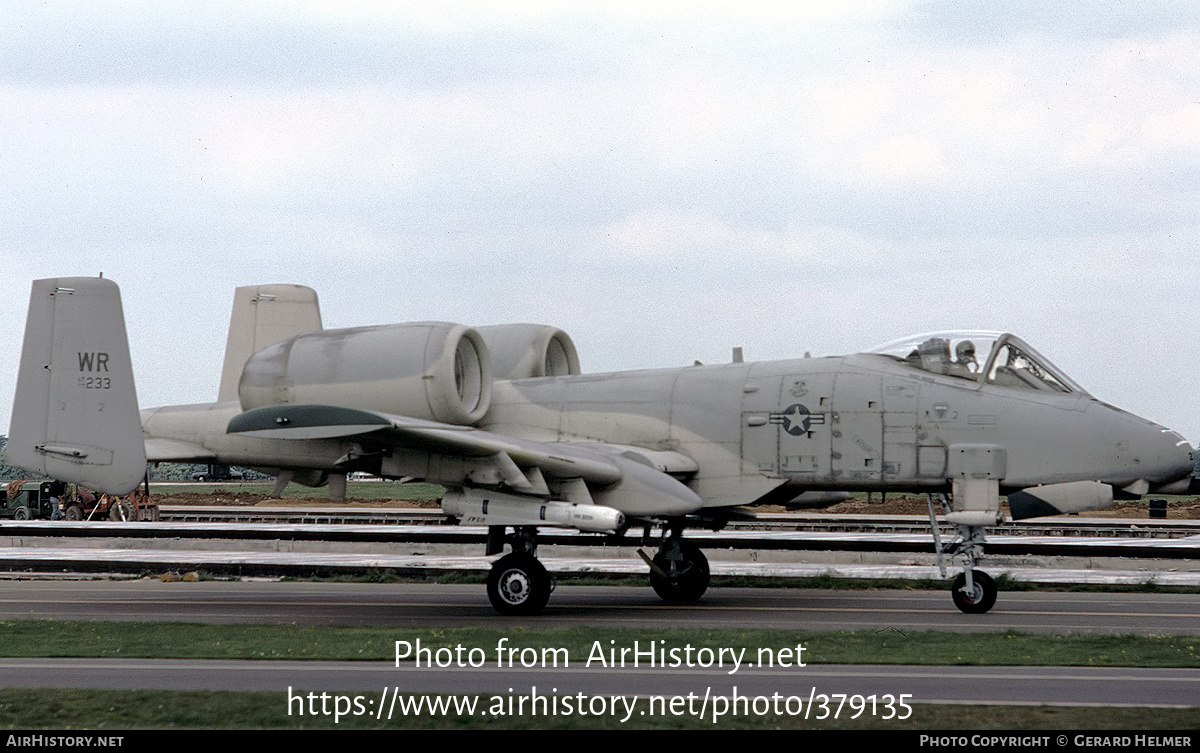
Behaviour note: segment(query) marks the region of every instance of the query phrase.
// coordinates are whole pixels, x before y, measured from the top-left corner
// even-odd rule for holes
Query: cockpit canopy
[[[1082,388],[1026,343],[1010,333],[983,331],[948,331],[911,336],[875,347],[868,352],[888,356],[912,368],[935,374],[1005,387],[1065,393],[1087,393]]]

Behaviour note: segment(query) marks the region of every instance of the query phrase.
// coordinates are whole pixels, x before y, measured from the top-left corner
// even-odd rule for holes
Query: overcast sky
[[[748,361],[845,353],[916,332],[964,327],[1015,330],[1094,395],[1200,439],[1200,401],[1196,393],[1200,193],[1200,3],[1004,1],[681,3],[89,2],[6,2],[0,6],[0,349],[0,433],[6,433],[31,279],[104,273],[122,286],[142,406],[215,400],[234,287],[260,283],[299,283],[317,288],[327,328],[431,319],[477,324],[528,321],[556,324],[572,335],[589,372],[728,361],[731,346],[743,346]]]

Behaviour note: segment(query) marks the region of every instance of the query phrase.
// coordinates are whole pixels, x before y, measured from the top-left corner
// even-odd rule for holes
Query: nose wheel
[[[985,572],[974,570],[972,574],[972,583],[970,588],[967,587],[966,573],[960,573],[954,580],[952,586],[952,598],[957,608],[964,613],[973,614],[980,614],[988,612],[994,605],[997,597],[998,589],[993,579]]]

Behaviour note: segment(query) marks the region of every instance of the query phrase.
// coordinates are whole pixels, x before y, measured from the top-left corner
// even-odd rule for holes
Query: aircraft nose
[[[1190,477],[1194,473],[1195,467],[1194,450],[1190,443],[1177,432],[1172,430],[1155,426],[1159,431],[1159,437],[1156,443],[1160,448],[1157,454],[1160,466],[1157,470],[1157,478],[1151,479],[1160,482],[1169,482]]]
[[[1103,402],[1108,411],[1103,414],[1113,422],[1109,426],[1120,427],[1113,437],[1119,439],[1118,465],[1122,465],[1132,485],[1126,489],[1143,495],[1148,490],[1170,494],[1175,487],[1188,487],[1194,470],[1193,448],[1181,434],[1154,422]],[[1114,476],[1115,485],[1125,487],[1118,477]],[[1141,486],[1147,487],[1141,491],[1136,490]]]

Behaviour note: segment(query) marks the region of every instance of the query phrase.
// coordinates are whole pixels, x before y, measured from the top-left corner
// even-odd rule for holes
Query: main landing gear
[[[672,521],[666,528],[658,551],[652,559],[639,549],[638,553],[650,567],[650,582],[656,593],[666,602],[677,604],[691,603],[700,599],[706,591],[710,582],[710,568],[706,557],[698,547],[682,539],[682,526]]]
[[[487,592],[493,608],[502,615],[534,615],[540,613],[546,605],[555,585],[552,577],[536,557],[536,526],[516,526],[511,536],[505,537],[503,526],[493,526],[489,528],[487,554],[496,554],[503,550],[504,543],[510,543],[513,551],[497,560],[492,566],[487,579]]]
[[[554,579],[536,557],[537,531],[536,526],[515,526],[511,534],[506,534],[506,526],[489,526],[486,554],[493,555],[501,553],[507,543],[513,550],[494,562],[487,577],[487,593],[493,608],[502,615],[526,616],[538,614],[544,609],[555,586]],[[650,567],[650,582],[656,593],[666,602],[676,604],[692,603],[700,599],[709,587],[710,570],[707,558],[697,546],[682,539],[682,522],[671,522],[666,527],[657,553],[651,558],[639,549],[638,553]]]

